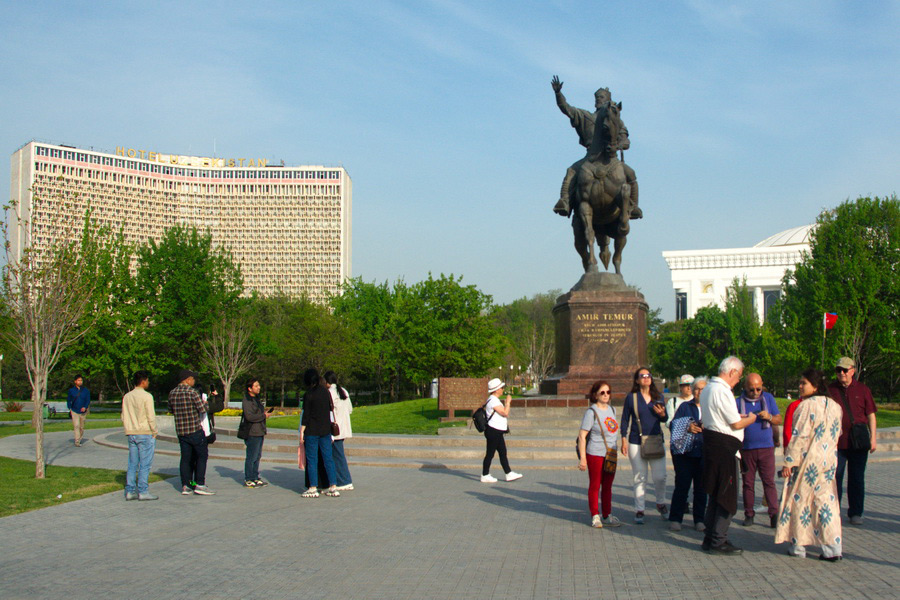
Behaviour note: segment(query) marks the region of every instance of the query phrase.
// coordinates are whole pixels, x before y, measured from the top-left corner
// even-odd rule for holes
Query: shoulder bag
[[[331,435],[335,437],[340,436],[340,428],[336,420],[334,412],[334,404],[333,399],[329,390],[330,403]]]
[[[848,441],[849,448],[853,450],[867,450],[871,449],[871,434],[867,423],[856,423],[855,417],[850,400],[847,395],[846,390],[842,389],[840,391],[845,406],[850,415],[851,427],[849,432]]]
[[[653,434],[643,435],[636,394],[632,394],[634,409],[634,418],[638,425],[640,440],[640,457],[647,460],[664,458],[665,454],[664,446],[664,442],[662,434]]]
[[[612,474],[616,473],[618,457],[618,449],[616,445],[611,448],[607,444],[605,432],[602,436],[607,451],[602,468],[603,472]],[[614,408],[610,407],[612,409],[614,416],[615,412]],[[601,425],[601,431],[602,429],[604,425]]]

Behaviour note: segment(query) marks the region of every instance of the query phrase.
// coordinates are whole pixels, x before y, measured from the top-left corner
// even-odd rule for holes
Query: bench
[[[62,415],[67,418],[69,417],[69,411],[66,402],[47,402],[48,410],[48,416],[52,418],[57,415]]]

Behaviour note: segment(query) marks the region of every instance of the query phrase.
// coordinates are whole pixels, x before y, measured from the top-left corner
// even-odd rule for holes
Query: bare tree
[[[242,313],[230,319],[223,315],[210,332],[209,337],[201,344],[201,360],[220,380],[224,388],[223,399],[227,404],[231,386],[237,377],[246,372],[255,364],[257,358],[254,345],[251,338],[252,331],[247,313]]]
[[[89,273],[92,262],[84,260],[84,251],[97,247],[98,239],[90,234],[90,215],[74,217],[73,206],[62,198],[58,205],[54,204],[49,223],[41,223],[41,235],[37,245],[32,244],[33,231],[14,203],[6,207],[9,218],[3,229],[7,261],[2,278],[3,309],[11,324],[4,334],[23,353],[26,371],[32,391],[31,397],[33,406],[32,422],[36,432],[36,478],[45,478],[42,408],[46,400],[49,374],[58,363],[62,352],[85,334],[92,324],[88,312],[96,285],[96,278]],[[37,209],[43,199],[34,196],[31,214],[40,213]],[[15,228],[12,237],[8,228]]]

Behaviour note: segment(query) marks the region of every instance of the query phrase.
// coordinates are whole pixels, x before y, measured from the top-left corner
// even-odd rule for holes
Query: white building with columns
[[[786,270],[791,269],[801,260],[801,253],[809,251],[809,236],[816,225],[806,225],[777,233],[749,248],[672,251],[666,251],[662,253],[669,267],[676,298],[676,320],[692,318],[699,308],[715,304],[724,309],[726,300],[726,291],[736,278],[740,280],[746,279],[746,283],[753,295],[754,305],[761,323],[781,293],[781,282]]]

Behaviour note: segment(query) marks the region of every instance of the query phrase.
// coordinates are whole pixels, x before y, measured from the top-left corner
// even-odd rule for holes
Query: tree
[[[147,326],[141,339],[135,340],[149,364],[142,366],[158,377],[166,377],[178,369],[199,365],[202,342],[224,313],[228,318],[237,306],[243,287],[240,271],[227,250],[213,245],[211,235],[177,224],[166,231],[160,241],[149,240],[147,244],[138,248],[135,294],[142,312],[141,320]]]
[[[528,365],[529,372],[537,384],[549,375],[554,363],[555,331],[552,311],[560,291],[554,290],[544,293],[536,294],[530,298],[521,298],[509,304],[495,307],[492,313],[493,322],[509,342],[509,353],[504,358],[504,365],[513,363]]]
[[[232,384],[238,376],[248,371],[256,361],[257,356],[255,346],[252,340],[252,331],[246,311],[241,312],[233,317],[229,318],[223,313],[209,331],[209,336],[201,342],[201,363],[212,371],[222,383],[223,389],[223,401],[227,403]]]
[[[4,228],[7,263],[3,271],[3,307],[9,327],[4,329],[10,342],[22,352],[30,385],[33,409],[32,422],[36,432],[35,477],[43,479],[45,475],[42,408],[46,400],[48,377],[59,361],[64,350],[76,342],[92,325],[88,310],[96,287],[96,272],[90,271],[95,264],[90,258],[104,245],[104,237],[95,232],[88,213],[85,217],[81,241],[76,237],[71,198],[62,196],[54,200],[55,221],[49,225],[48,231],[52,232],[45,246],[34,246],[31,239],[32,225],[19,211],[16,203],[8,207],[9,222],[4,227],[16,227],[25,244],[18,254],[13,250],[8,229]],[[50,200],[35,195],[33,201],[34,206]]]
[[[860,378],[881,387],[888,395],[895,389],[886,378],[896,367],[900,353],[900,215],[900,201],[895,194],[889,198],[861,198],[846,201],[834,209],[823,211],[817,219],[817,228],[811,237],[809,253],[804,255],[794,271],[784,276],[784,318],[794,329],[802,352],[809,364],[819,364],[822,359],[822,319],[825,312],[838,313],[836,328],[827,334],[825,350],[825,365],[831,365],[840,355],[848,355],[856,361]]]

